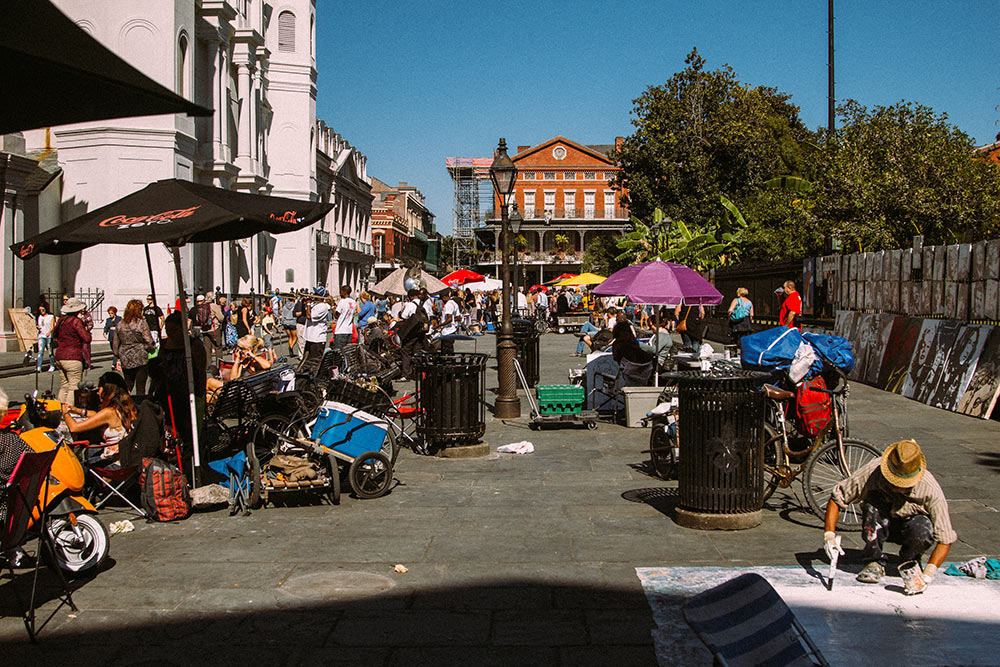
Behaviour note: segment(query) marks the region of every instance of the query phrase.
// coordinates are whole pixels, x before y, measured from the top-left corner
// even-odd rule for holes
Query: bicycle
[[[811,511],[822,520],[833,487],[872,460],[881,457],[881,451],[869,442],[847,436],[847,399],[849,387],[845,376],[838,371],[837,385],[832,389],[816,389],[830,396],[833,417],[829,424],[816,436],[811,437],[800,434],[786,419],[786,410],[789,400],[795,397],[794,393],[766,383],[763,388],[768,400],[764,429],[766,439],[764,443],[764,486],[763,501],[767,501],[777,488],[789,488],[795,480],[801,476],[801,485]],[[861,503],[854,503],[841,512],[837,524],[838,530],[860,530],[862,521]],[[808,445],[801,449],[793,449],[789,442],[807,439]]]

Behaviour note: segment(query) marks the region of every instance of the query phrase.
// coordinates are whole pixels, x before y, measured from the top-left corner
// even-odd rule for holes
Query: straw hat
[[[62,314],[68,314],[76,313],[86,309],[86,304],[81,300],[77,298],[70,298],[64,302],[62,306]]]
[[[888,482],[894,486],[902,488],[912,488],[921,480],[926,470],[926,461],[919,445],[912,439],[897,442],[889,446],[882,454],[880,468],[883,475]]]

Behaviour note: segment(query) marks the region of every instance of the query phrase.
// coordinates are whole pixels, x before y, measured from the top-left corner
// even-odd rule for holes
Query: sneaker
[[[881,563],[874,561],[867,564],[861,572],[856,577],[858,582],[870,584],[878,584],[885,573],[885,568]]]
[[[55,367],[50,365],[48,369],[48,372],[55,372]]]

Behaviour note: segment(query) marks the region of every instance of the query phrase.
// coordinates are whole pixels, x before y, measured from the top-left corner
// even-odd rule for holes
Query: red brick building
[[[519,234],[525,243],[519,255],[522,285],[540,283],[566,272],[579,273],[584,249],[594,237],[607,234],[622,235],[629,227],[629,215],[618,194],[609,184],[619,169],[607,155],[616,145],[582,145],[560,135],[534,146],[518,146],[517,153],[511,158],[518,170],[514,196],[524,221]],[[494,200],[493,209],[484,226],[476,230],[481,243],[492,250],[499,244],[500,224],[498,200]],[[494,251],[482,254],[477,270],[499,276],[500,259]]]

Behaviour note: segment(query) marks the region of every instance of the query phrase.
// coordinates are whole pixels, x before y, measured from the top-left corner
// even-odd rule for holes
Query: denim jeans
[[[39,372],[42,370],[43,363],[43,359],[46,349],[49,353],[49,363],[51,367],[55,365],[51,343],[51,337],[45,337],[39,336],[37,340],[38,346],[38,353],[36,367]]]
[[[923,553],[934,544],[933,526],[929,517],[922,515],[910,517],[890,517],[891,500],[883,494],[877,492],[871,494],[862,504],[863,521],[862,526],[862,536],[865,542],[862,558],[865,563],[877,561],[884,566],[887,560],[882,548],[887,540],[901,545],[899,556],[902,562],[913,560],[919,561]]]
[[[593,323],[589,322],[584,323],[580,331],[580,338],[576,352],[578,354],[582,354],[586,346],[583,336],[588,335],[592,335],[600,331]]]

